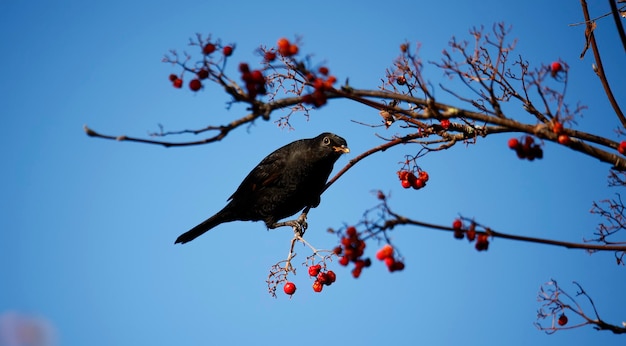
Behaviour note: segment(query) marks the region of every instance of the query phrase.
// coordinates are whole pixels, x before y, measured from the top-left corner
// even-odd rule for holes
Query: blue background
[[[573,294],[576,279],[595,300],[602,319],[620,325],[626,306],[624,267],[616,266],[613,253],[588,254],[582,251],[495,239],[487,252],[478,253],[466,242],[454,241],[449,233],[409,227],[397,228],[391,236],[406,258],[406,270],[391,275],[378,262],[355,281],[347,269],[334,264],[338,282],[316,295],[304,269],[292,278],[300,288],[293,299],[269,297],[265,281],[271,265],[285,258],[292,232],[285,228],[267,232],[262,223],[227,223],[189,244],[173,246],[174,238],[221,208],[249,170],[269,152],[293,140],[332,131],[346,138],[353,153],[338,160],[336,171],[356,155],[380,143],[374,134],[392,135],[395,129],[370,128],[353,122],[379,123],[377,111],[351,102],[334,100],[307,119],[298,113],[291,118],[295,131],[278,128],[271,120],[237,130],[220,142],[199,147],[169,148],[88,138],[81,128],[85,124],[105,134],[143,136],[162,125],[171,130],[222,124],[246,114],[242,106],[226,110],[227,96],[213,85],[197,93],[172,88],[166,77],[179,69],[160,61],[169,49],[194,51],[186,42],[198,32],[237,44],[233,60],[258,64],[253,52],[260,44],[273,45],[279,37],[303,36],[302,53],[315,53],[313,60],[327,63],[334,75],[358,88],[376,89],[403,42],[420,43],[423,60],[438,61],[451,36],[469,40],[468,28],[503,21],[513,26],[511,37],[518,37],[517,51],[535,67],[561,58],[571,66],[566,100],[588,105],[576,128],[617,139],[618,123],[591,68],[591,53],[583,60],[578,59],[584,43],[584,26],[568,26],[583,20],[578,2],[532,0],[524,2],[408,1],[285,2],[139,1],[4,1],[0,3],[0,113],[2,117],[1,150],[3,178],[0,201],[0,322],[32,324],[41,327],[47,344],[88,345],[364,344],[429,345],[453,344],[484,345],[624,344],[624,337],[586,327],[549,336],[533,327],[537,309],[536,295],[541,284],[553,278]],[[616,190],[607,188],[608,165],[551,143],[545,144],[543,161],[519,161],[506,145],[507,135],[493,136],[467,147],[461,145],[421,158],[419,164],[431,174],[427,188],[418,191],[402,189],[395,174],[405,154],[414,154],[419,148],[405,145],[359,163],[322,196],[322,204],[309,214],[308,241],[320,248],[333,248],[337,239],[324,230],[358,221],[364,210],[378,203],[370,191],[378,189],[391,193],[392,208],[420,220],[448,225],[461,213],[504,232],[578,242],[591,237],[600,219],[588,213],[593,201],[613,197]],[[610,18],[605,18],[596,32],[617,101],[624,101],[623,54]],[[448,81],[434,66],[426,64],[426,76],[435,84]],[[609,11],[604,2],[590,5],[593,16]],[[534,121],[519,107],[509,110],[523,121]],[[440,101],[454,101],[439,89]],[[376,244],[369,244],[368,255],[373,256]],[[570,314],[570,324],[581,322]]]

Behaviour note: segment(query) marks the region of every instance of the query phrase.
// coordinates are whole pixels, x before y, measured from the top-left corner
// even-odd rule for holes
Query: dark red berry
[[[353,226],[351,226],[346,229],[346,234],[350,237],[355,237],[357,233],[357,231],[355,227]]]
[[[212,53],[216,50],[216,46],[215,45],[211,43],[207,43],[203,48],[203,54],[208,55]]]
[[[564,313],[559,316],[558,321],[559,326],[564,326],[568,323],[568,319],[566,315]]]
[[[227,46],[223,47],[223,52],[224,56],[228,56],[227,57],[232,55],[233,51],[234,48],[231,46]]]
[[[326,274],[329,282],[328,286],[336,281],[336,274],[331,270],[329,270]]]
[[[197,91],[201,89],[202,85],[201,81],[198,79],[194,79],[189,82],[189,88],[193,91]]]
[[[198,78],[202,80],[208,78],[209,74],[208,70],[204,69],[201,69],[196,73]]]
[[[327,274],[324,272],[320,272],[317,276],[317,281],[321,282],[320,283],[325,285],[329,283],[329,280]]]

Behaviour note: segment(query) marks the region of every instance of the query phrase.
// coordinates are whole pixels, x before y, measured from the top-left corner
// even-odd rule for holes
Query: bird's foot
[[[307,229],[308,225],[306,221],[307,213],[302,213],[297,219],[293,220],[289,220],[281,222],[275,223],[268,228],[272,229],[280,227],[287,226],[292,227],[294,232],[297,236],[302,237]]]

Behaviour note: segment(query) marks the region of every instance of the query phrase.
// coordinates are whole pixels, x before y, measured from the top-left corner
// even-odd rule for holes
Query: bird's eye
[[[331,141],[330,140],[328,137],[324,137],[323,140],[323,144],[325,145],[329,145]]]

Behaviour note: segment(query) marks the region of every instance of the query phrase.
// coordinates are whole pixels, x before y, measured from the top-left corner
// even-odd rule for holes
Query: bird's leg
[[[307,213],[303,212],[297,219],[274,223],[268,227],[272,229],[285,226],[289,226],[293,228],[294,233],[301,237],[303,236],[308,226],[307,221],[306,223]]]

